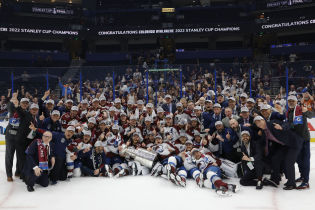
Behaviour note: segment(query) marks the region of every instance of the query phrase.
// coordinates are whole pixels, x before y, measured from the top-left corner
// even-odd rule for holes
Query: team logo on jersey
[[[295,116],[293,122],[294,125],[299,125],[303,124],[303,116]]]
[[[156,151],[156,152],[160,154],[163,153],[164,150],[163,147],[159,146]]]
[[[65,138],[62,138],[61,141],[61,143],[65,143],[66,139],[65,141]]]

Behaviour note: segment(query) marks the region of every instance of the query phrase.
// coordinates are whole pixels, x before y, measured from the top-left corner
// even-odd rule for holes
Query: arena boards
[[[8,122],[6,121],[0,121],[0,145],[5,145],[5,137],[4,132],[5,134],[5,129],[7,126]],[[310,141],[312,142],[315,142],[315,118],[313,118],[308,120],[308,124],[310,132],[311,137]]]

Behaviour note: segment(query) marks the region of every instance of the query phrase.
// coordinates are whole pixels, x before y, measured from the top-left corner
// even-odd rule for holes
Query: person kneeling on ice
[[[30,192],[34,191],[34,187],[35,183],[36,183],[46,188],[49,184],[48,172],[49,168],[49,161],[51,164],[51,168],[53,168],[55,164],[55,158],[51,148],[52,132],[47,131],[42,134],[42,139],[37,139],[32,142],[28,147],[26,151],[26,161],[23,169],[25,176],[24,180],[27,186],[27,190]]]
[[[196,164],[196,165],[202,173],[203,176],[205,180],[204,181],[204,186],[208,188],[215,189],[217,194],[220,195],[226,196],[231,195],[227,192],[230,190],[234,193],[238,191],[238,187],[236,185],[223,182],[221,178],[221,171],[219,165],[220,165],[220,161],[219,161],[212,156],[207,154],[205,155],[201,153],[198,149],[193,149],[191,153],[192,155],[192,162]]]
[[[96,177],[101,176],[107,176],[112,177],[112,171],[111,171],[109,166],[105,164],[106,159],[103,146],[102,147],[102,142],[98,141],[96,141],[93,148],[92,149],[88,148],[87,148],[78,152],[78,159],[81,163],[81,164],[80,168],[83,175],[88,176],[92,176]]]
[[[140,163],[140,162],[136,160],[132,160],[125,151],[129,148],[130,149],[141,149],[147,151],[143,148],[146,148],[140,133],[136,132],[132,134],[132,139],[128,141],[127,142],[126,144],[122,145],[123,149],[120,151],[120,155],[126,158],[128,162],[128,166],[131,168],[131,172],[133,176],[142,175],[146,175],[150,173],[150,172],[149,168],[148,168]]]
[[[187,140],[185,144],[187,146],[186,147],[185,151],[181,152],[178,156],[180,156],[182,159],[183,164],[177,170],[176,174],[170,174],[172,175],[170,177],[172,182],[179,186],[185,187],[186,185],[186,179],[189,178],[193,178],[196,182],[199,187],[203,187],[203,180],[200,171],[192,161],[191,152],[193,148],[193,143],[191,140]],[[173,176],[175,175],[175,179]]]
[[[106,164],[112,167],[114,173],[116,178],[129,175],[130,171],[129,167],[128,167],[125,159],[120,155],[120,151],[122,151],[124,142],[123,137],[120,135],[119,130],[119,126],[117,125],[113,125],[111,129],[112,129],[112,131],[106,135],[106,140],[103,144],[106,156]]]
[[[71,157],[75,155],[76,156],[79,151],[92,147],[92,144],[90,143],[91,135],[91,131],[89,130],[83,130],[83,135],[82,139],[79,138],[73,141],[67,146],[66,150],[67,154],[66,157],[68,174],[67,175],[68,178],[72,178],[74,169],[75,167],[76,169],[75,165],[79,164],[78,160],[73,161]]]

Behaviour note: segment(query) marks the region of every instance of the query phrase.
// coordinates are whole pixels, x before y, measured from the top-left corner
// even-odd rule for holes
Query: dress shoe
[[[9,182],[13,182],[13,178],[11,177],[7,177],[7,181]]]
[[[278,187],[277,184],[277,183],[270,179],[265,178],[263,181],[263,184],[268,186],[272,186],[276,188]]]
[[[304,178],[300,177],[299,178],[294,181],[296,182],[303,182]]]
[[[33,192],[34,190],[35,189],[31,186],[27,186],[28,193],[29,192]]]
[[[290,185],[288,185],[284,187],[283,190],[291,190],[296,189],[296,186]]]
[[[305,189],[309,189],[310,188],[309,183],[302,182],[302,184],[295,188],[299,190]]]
[[[262,181],[258,181],[256,187],[257,190],[261,190],[263,187],[263,182]]]

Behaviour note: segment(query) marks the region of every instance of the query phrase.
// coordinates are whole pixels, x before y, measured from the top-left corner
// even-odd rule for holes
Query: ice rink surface
[[[296,190],[288,191],[282,190],[284,181],[284,177],[280,188],[265,187],[259,191],[252,187],[242,187],[241,191],[231,197],[220,197],[212,190],[203,188],[203,189],[198,188],[194,181],[188,181],[186,188],[177,187],[163,178],[156,178],[148,176],[129,177],[125,177],[118,179],[111,179],[102,177],[98,178],[74,178],[69,181],[60,182],[56,185],[43,188],[37,185],[35,187],[35,192],[29,193],[26,189],[26,185],[21,181],[16,179],[11,183],[6,182],[6,178],[4,162],[5,146],[0,146],[0,157],[1,161],[0,168],[0,209],[37,209],[50,210],[83,209],[90,210],[94,209],[119,210],[155,210],[168,209],[181,210],[207,209],[234,210],[315,210],[315,157],[313,154],[311,162],[310,189],[301,191]],[[312,152],[314,155],[315,149],[315,143],[311,143]],[[228,182],[238,183],[238,179],[233,179]]]

